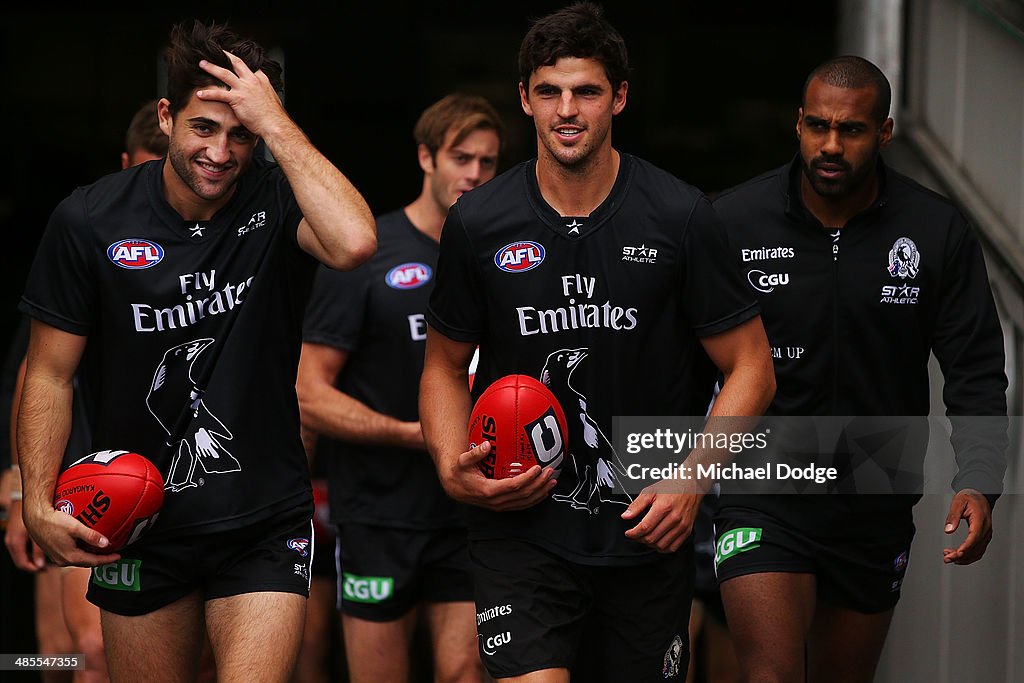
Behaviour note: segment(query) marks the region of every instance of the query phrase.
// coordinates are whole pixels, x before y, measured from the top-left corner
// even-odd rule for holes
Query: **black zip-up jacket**
[[[926,416],[929,411],[928,357],[933,351],[944,375],[943,397],[949,416],[1007,416],[1003,339],[980,246],[965,220],[951,202],[879,162],[880,191],[876,201],[839,230],[827,230],[802,204],[799,187],[799,157],[789,164],[720,194],[714,202],[748,282],[760,300],[762,317],[773,352],[778,389],[769,413],[787,416]],[[992,430],[992,420],[953,420],[952,442],[959,470],[953,481],[954,491],[972,487],[986,494],[992,503],[1001,491],[1007,444],[1005,428]]]

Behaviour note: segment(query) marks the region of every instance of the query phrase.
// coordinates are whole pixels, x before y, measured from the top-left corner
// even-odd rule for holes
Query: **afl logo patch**
[[[495,254],[494,261],[496,266],[503,271],[513,273],[524,272],[534,269],[543,262],[545,255],[545,249],[541,244],[530,241],[521,241],[511,243],[501,249]]]
[[[54,507],[58,510],[70,516],[74,516],[74,506],[68,499],[64,499],[57,502]]]
[[[417,263],[407,263],[396,266],[387,272],[385,279],[388,286],[395,289],[406,290],[418,288],[429,282],[432,276],[432,270],[427,264]]]
[[[310,543],[309,539],[303,538],[294,538],[287,541],[287,548],[294,550],[304,557],[308,555],[307,549]]]
[[[894,571],[898,573],[902,573],[906,570],[908,563],[908,551],[903,551],[894,559],[893,564]]]
[[[127,269],[145,269],[156,265],[164,258],[164,249],[157,243],[141,239],[127,239],[111,244],[107,250],[107,256],[114,264]]]

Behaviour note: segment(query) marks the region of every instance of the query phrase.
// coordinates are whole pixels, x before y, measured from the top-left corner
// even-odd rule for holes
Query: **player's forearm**
[[[728,373],[705,424],[704,433],[731,435],[747,433],[754,428],[774,397],[775,389],[774,373],[769,359],[768,363],[754,362],[739,364]],[[727,448],[702,449],[692,450],[685,463],[695,472],[700,465],[705,469],[714,464],[727,464],[735,455]],[[727,438],[724,443],[733,443],[732,439]]]
[[[471,402],[468,386],[468,375],[466,371],[453,371],[440,367],[426,366],[421,379],[419,403],[421,425],[427,448],[439,470],[444,464],[454,462],[468,447],[467,436]]]
[[[24,508],[27,517],[52,508],[52,498],[64,450],[70,434],[73,387],[72,382],[54,378],[29,374],[25,378],[16,429],[19,459],[23,484]]]
[[[374,410],[362,402],[328,385],[319,388],[312,388],[298,391],[301,418],[303,426],[324,436],[348,442],[418,449],[425,448],[418,423],[402,421]]]
[[[13,427],[17,426],[25,377],[26,365],[26,358],[23,358],[19,366],[12,398],[10,420],[9,424]],[[16,427],[10,432],[10,462],[12,466],[19,465]]]
[[[743,421],[752,425],[759,416],[763,415],[774,397],[776,389],[775,376],[770,357],[752,358],[738,365],[725,375],[725,380],[710,412],[711,416],[745,417],[750,419]]]
[[[339,270],[350,270],[370,258],[376,249],[376,227],[371,211],[362,196],[343,174],[315,148],[304,133],[292,121],[286,120],[264,135],[264,140],[286,176],[310,230],[308,237],[314,241],[315,256],[330,267]]]

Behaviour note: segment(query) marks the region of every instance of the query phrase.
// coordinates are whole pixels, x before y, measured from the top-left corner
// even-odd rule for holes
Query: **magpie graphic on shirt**
[[[571,468],[563,467],[559,480],[559,488],[573,487],[571,493],[551,495],[554,500],[568,504],[573,508],[597,515],[600,503],[613,503],[626,506],[633,500],[623,489],[618,480],[627,475],[625,469],[609,440],[587,410],[587,397],[578,391],[571,382],[574,373],[589,355],[588,348],[561,349],[552,353],[547,357],[540,380],[552,391],[565,412],[569,430],[568,438]]]
[[[146,402],[149,411],[172,439],[179,437],[173,433],[186,404],[191,414],[183,435],[177,443],[167,442],[170,447],[178,446],[165,481],[165,489],[175,492],[198,486],[196,468],[197,462],[208,475],[241,471],[241,464],[221,442],[233,439],[231,431],[209,411],[203,400],[205,390],[199,387],[193,378],[192,369],[200,355],[216,341],[211,338],[200,338],[168,349],[156,369]]]

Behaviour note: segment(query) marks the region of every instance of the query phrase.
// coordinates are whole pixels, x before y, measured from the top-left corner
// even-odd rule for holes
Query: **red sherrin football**
[[[77,461],[59,476],[55,492],[54,507],[74,517],[84,524],[102,533],[110,542],[110,547],[103,550],[117,550],[135,541],[155,520],[162,506],[164,497],[164,483],[161,475],[152,462],[137,453],[107,450],[91,454]]]
[[[478,464],[487,478],[507,478],[526,471],[534,465],[553,468],[557,476],[567,452],[568,430],[565,415],[555,396],[544,384],[527,375],[515,374],[500,378],[483,391],[472,410],[469,426],[470,448],[486,440],[492,443],[490,454]]]

